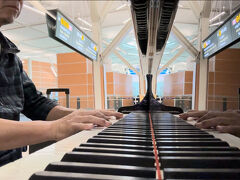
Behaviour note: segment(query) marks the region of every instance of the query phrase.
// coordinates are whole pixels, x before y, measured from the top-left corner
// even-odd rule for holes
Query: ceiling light
[[[88,31],[92,31],[93,30],[80,26],[79,27],[80,29]]]
[[[91,24],[85,20],[79,17],[80,18],[76,18],[85,24],[91,27],[92,27],[92,24]]]
[[[123,21],[123,24],[127,24],[126,23],[131,20],[131,18],[126,19],[128,20]]]
[[[34,8],[24,4],[23,7],[37,13],[41,15],[45,16],[45,13],[42,12],[37,9]]]
[[[211,22],[215,20],[221,16],[227,13],[224,11],[222,12],[211,19],[208,21]]]
[[[127,4],[124,4],[122,5],[115,9],[117,10],[117,11],[127,6]]]
[[[223,23],[223,21],[220,22],[208,25],[210,26],[210,27],[219,25]]]

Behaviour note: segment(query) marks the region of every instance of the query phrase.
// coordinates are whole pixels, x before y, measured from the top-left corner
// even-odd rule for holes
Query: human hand
[[[115,111],[107,110],[95,110],[85,111],[81,110],[83,111],[78,111],[80,115],[90,115],[95,116],[101,118],[105,118],[103,119],[110,120],[111,118],[112,117],[116,117],[114,118],[119,119],[123,118],[123,114]]]
[[[197,120],[208,113],[208,111],[203,111],[191,110],[185,113],[179,114],[179,117],[182,119],[186,120],[190,117],[191,117],[196,120]]]
[[[213,128],[223,133],[229,133],[237,136],[240,137],[240,114],[235,111],[230,112],[228,111],[224,112],[211,112],[206,114],[206,115],[199,119],[197,123],[196,122],[196,127],[206,129]]]
[[[111,122],[108,121],[104,118],[99,117],[91,115],[82,115],[78,112],[80,111],[76,111],[62,118],[51,122],[52,124],[51,128],[53,132],[53,138],[56,140],[60,140],[72,135],[80,131],[84,130],[88,130],[92,129],[95,125],[105,127],[103,126],[107,127],[111,125]]]

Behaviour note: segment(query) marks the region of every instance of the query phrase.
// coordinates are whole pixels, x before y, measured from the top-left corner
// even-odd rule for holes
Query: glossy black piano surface
[[[44,171],[35,173],[29,180],[50,180],[101,179],[156,179],[156,173],[155,160],[153,148],[150,122],[148,113],[131,113],[108,128],[89,139],[87,143],[80,144],[80,146],[73,148],[73,151],[66,153],[60,162],[54,162],[49,164]],[[240,153],[239,148],[231,147],[225,142],[207,133],[168,113],[151,113],[151,117],[153,125],[158,153],[159,160],[162,173],[162,179],[209,179],[213,180],[224,179],[240,179]]]

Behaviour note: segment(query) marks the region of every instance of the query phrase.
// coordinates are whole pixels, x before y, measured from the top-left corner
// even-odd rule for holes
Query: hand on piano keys
[[[196,122],[196,127],[203,129],[214,129],[222,133],[227,133],[232,134],[236,136],[240,137],[240,115],[239,111],[227,111],[223,112],[211,111],[189,111],[191,112],[184,113],[179,115],[179,117],[185,120],[189,119],[197,121]]]
[[[92,129],[97,126],[103,127],[107,127],[111,125],[110,121],[111,117],[116,117],[114,118],[119,119],[123,117],[124,116],[120,113],[112,111],[103,110],[83,111],[77,110],[62,118],[51,122],[50,121],[51,125],[52,137],[54,137],[54,140],[60,140],[70,136],[79,132],[79,131]]]
[[[189,124],[185,121],[167,113],[152,113],[151,117],[155,136],[155,146],[153,145],[152,134],[150,126],[148,113],[131,113],[109,127],[99,127],[89,131],[83,131],[73,136],[58,142],[52,146],[35,153],[24,159],[19,160],[6,166],[0,168],[0,175],[1,179],[27,179],[31,176],[31,180],[56,180],[105,179],[128,179],[160,179],[156,172],[160,172],[155,168],[156,158],[159,159],[161,176],[163,180],[176,179],[209,179],[213,180],[226,179],[240,179],[240,152],[238,148],[234,147],[230,147],[228,143],[223,141],[219,138],[214,137],[211,133],[201,130]],[[157,147],[157,154],[153,151],[153,147]],[[17,177],[11,172],[17,172]]]

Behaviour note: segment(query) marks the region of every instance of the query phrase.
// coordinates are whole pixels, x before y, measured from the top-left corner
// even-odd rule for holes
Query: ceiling
[[[56,54],[60,53],[73,52],[71,49],[48,37],[47,27],[46,25],[45,14],[38,10],[36,8],[31,1],[24,1],[24,4],[22,12],[18,19],[12,24],[1,27],[1,31],[18,46],[21,51],[19,55],[21,59],[29,59],[53,63],[56,63]],[[48,10],[53,9],[59,9],[79,27],[91,37],[92,36],[91,17],[89,1],[49,1],[39,1],[44,8]],[[102,39],[106,42],[110,43],[123,27],[127,21],[131,19],[131,13],[128,1],[123,0],[119,1],[113,1],[105,18],[102,24]],[[198,21],[189,5],[189,1],[181,1],[180,1],[174,24],[189,40],[195,38],[198,34]],[[120,42],[117,47],[118,52],[134,67],[139,68],[139,59],[134,30],[132,29]],[[180,44],[171,33],[170,35],[160,64],[163,65],[174,56],[179,48]],[[125,67],[121,60],[112,53],[111,53],[108,59],[113,64],[112,69],[114,72],[124,68],[117,68],[121,66]],[[171,66],[176,66],[176,62],[182,64],[191,58],[187,52],[184,52]],[[96,1],[98,14],[103,12],[107,1]],[[88,25],[77,18],[83,19],[91,25]],[[200,7],[203,1],[198,1]],[[103,45],[103,50],[107,46]]]

